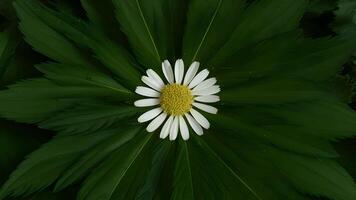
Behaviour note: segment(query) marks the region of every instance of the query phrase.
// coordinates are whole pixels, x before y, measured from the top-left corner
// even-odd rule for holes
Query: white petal
[[[196,74],[199,68],[200,63],[198,62],[193,62],[190,66],[186,73],[183,84],[186,85],[188,85],[194,77]]]
[[[159,85],[163,87],[165,85],[163,81],[159,75],[153,70],[152,69],[148,69],[146,72],[148,76],[155,80]]]
[[[208,120],[201,114],[197,111],[193,109],[191,109],[190,112],[194,118],[203,128],[208,129],[210,128],[210,124]]]
[[[198,103],[194,102],[196,103],[193,103],[193,106],[198,107],[196,108],[200,108],[199,109],[212,114],[217,114],[218,110],[218,109],[212,106],[204,104]]]
[[[188,86],[189,88],[193,88],[197,85],[203,81],[208,77],[209,73],[210,72],[206,69],[204,69],[195,76]]]
[[[135,91],[137,94],[148,97],[159,97],[160,95],[160,93],[150,88],[141,86],[138,86]]]
[[[177,138],[179,125],[178,117],[174,117],[174,119],[170,128],[170,139],[171,141],[176,139]]]
[[[153,89],[155,89],[157,91],[161,91],[161,90],[163,87],[159,84],[158,84],[156,80],[150,77],[144,76],[140,79],[145,83],[145,84]]]
[[[148,132],[152,132],[154,131],[161,126],[165,119],[166,119],[167,115],[164,111],[163,113],[162,113],[149,124],[146,129]]]
[[[198,96],[193,99],[196,101],[207,103],[214,103],[220,101],[220,97],[216,95],[208,95],[204,96]]]
[[[193,90],[193,91],[197,91],[206,89],[212,86],[217,82],[216,78],[210,78],[206,80],[197,85]]]
[[[172,84],[173,82],[174,84],[174,76],[173,71],[171,65],[168,60],[165,60],[162,64],[162,70],[168,82]]]
[[[156,98],[146,98],[148,99],[143,99],[135,101],[134,104],[137,107],[146,107],[158,105],[160,102],[160,100]]]
[[[183,117],[181,116],[179,116],[179,122],[180,132],[183,139],[184,140],[188,140],[189,138],[189,130],[187,125]]]
[[[177,84],[181,84],[182,80],[183,80],[184,72],[184,63],[182,59],[178,59],[175,64],[174,72],[175,78],[175,80]]]
[[[138,118],[138,122],[141,123],[146,122],[151,120],[157,116],[162,112],[162,108],[158,107],[159,108],[152,109],[144,113]]]
[[[162,129],[161,128],[160,138],[164,139],[165,138],[169,135],[171,126],[174,118],[173,116],[170,116],[164,125]]]
[[[196,96],[203,95],[211,95],[219,93],[221,90],[219,86],[217,85],[213,85],[215,86],[212,86],[203,90],[193,91],[192,90],[192,94]]]
[[[185,115],[190,125],[197,135],[203,135],[203,130],[201,126],[199,124],[192,116],[187,113]]]

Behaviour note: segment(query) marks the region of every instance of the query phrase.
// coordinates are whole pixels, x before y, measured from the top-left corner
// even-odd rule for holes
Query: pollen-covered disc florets
[[[188,87],[184,85],[174,84],[169,84],[171,85],[167,85],[162,89],[160,99],[160,104],[162,108],[166,113],[174,116],[178,116],[183,115],[188,112],[192,107],[193,99],[192,92]]]
[[[189,138],[189,130],[186,119],[191,127],[198,135],[203,135],[203,128],[208,129],[210,125],[209,121],[198,111],[195,108],[211,114],[216,114],[218,109],[206,104],[220,101],[220,98],[216,94],[220,92],[220,87],[214,84],[218,81],[214,78],[207,79],[209,71],[205,69],[198,73],[199,62],[193,62],[184,74],[184,61],[180,59],[175,62],[174,73],[170,63],[167,60],[162,63],[162,71],[168,83],[165,83],[156,72],[151,69],[147,70],[147,76],[143,76],[141,80],[149,87],[137,86],[136,93],[149,98],[139,100],[135,102],[135,107],[140,107],[157,106],[157,107],[142,114],[137,120],[141,123],[151,121],[147,128],[148,133],[157,130],[163,124],[160,135],[161,138],[165,138],[169,135],[170,140],[176,140],[179,131],[185,141]]]

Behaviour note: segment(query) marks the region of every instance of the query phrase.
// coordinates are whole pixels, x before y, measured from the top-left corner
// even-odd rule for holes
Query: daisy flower
[[[134,103],[136,107],[145,107],[158,106],[146,112],[138,118],[138,122],[143,123],[152,120],[146,128],[147,132],[152,132],[158,129],[164,123],[160,133],[160,138],[164,139],[169,135],[169,140],[175,140],[179,132],[184,140],[189,140],[189,129],[186,120],[197,135],[203,135],[203,128],[207,129],[211,126],[209,122],[197,109],[213,114],[217,114],[218,109],[205,103],[220,102],[220,98],[216,94],[220,92],[220,88],[217,84],[216,78],[211,78],[207,79],[209,72],[206,68],[198,73],[200,62],[193,62],[185,73],[184,64],[183,59],[179,59],[175,62],[174,73],[170,61],[166,60],[162,63],[162,71],[166,79],[166,83],[152,68],[147,70],[147,76],[142,76],[142,81],[149,87],[141,86],[136,87],[136,93],[149,98],[139,100]]]

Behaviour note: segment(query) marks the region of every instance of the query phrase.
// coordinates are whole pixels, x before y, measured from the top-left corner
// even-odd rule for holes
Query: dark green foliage
[[[35,65],[37,76],[11,85],[0,93],[0,116],[19,122],[35,124],[42,128],[58,132],[51,140],[29,155],[12,174],[0,191],[0,199],[30,195],[46,190],[33,199],[51,199],[54,194],[45,191],[60,192],[78,186],[77,200],[144,199],[164,199],[187,200],[192,199],[301,200],[321,197],[336,200],[354,200],[356,196],[356,184],[350,175],[338,164],[339,159],[349,170],[353,166],[341,159],[333,147],[333,142],[356,135],[356,113],[348,106],[335,85],[344,65],[356,49],[356,32],[351,23],[347,23],[347,29],[334,23],[335,35],[321,38],[307,38],[300,28],[300,21],[306,12],[321,13],[334,10],[339,23],[353,15],[352,2],[340,0],[336,11],[336,3],[331,1],[283,0],[257,0],[253,1],[237,0],[112,0],[80,0],[86,17],[73,8],[75,2],[66,1],[46,4],[35,0],[18,0],[14,3],[20,22],[20,28],[26,41],[39,53],[47,58],[27,62]],[[148,133],[136,122],[137,114],[145,111],[133,106],[135,100],[134,89],[146,69],[151,68],[160,72],[161,62],[165,59],[172,61],[182,57],[187,65],[196,60],[201,62],[203,68],[208,68],[221,87],[218,115],[207,115],[212,126],[202,137],[192,134],[189,141],[178,140],[174,142],[159,139],[158,133]],[[14,27],[0,33],[0,76],[6,76],[9,67],[23,58],[18,52],[22,39]],[[0,135],[1,142],[6,143],[8,134]],[[20,141],[8,144],[15,146],[24,144]],[[6,156],[0,154],[0,162]]]

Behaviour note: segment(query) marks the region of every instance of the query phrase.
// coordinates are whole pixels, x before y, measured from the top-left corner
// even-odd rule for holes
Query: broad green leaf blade
[[[158,185],[158,182],[161,177],[165,178],[166,174],[164,174],[160,171],[165,163],[169,152],[172,145],[170,141],[162,141],[158,138],[153,138],[146,146],[142,152],[137,158],[120,182],[111,198],[112,199],[153,199],[157,198],[157,193],[159,195],[163,193],[170,192],[168,191],[161,191],[161,185]]]
[[[66,86],[71,86],[75,85],[80,86],[86,86],[97,87],[109,90],[116,92],[118,96],[130,96],[131,92],[125,88],[109,75],[102,72],[93,68],[88,67],[65,65],[66,64],[49,63],[38,65],[37,64],[36,68],[43,73],[49,79],[61,85]]]
[[[171,199],[173,200],[194,199],[194,190],[192,173],[191,168],[190,160],[187,143],[183,142],[180,142],[179,146],[179,150],[174,171],[174,176],[175,178],[173,184],[173,188],[174,188]]]
[[[258,1],[254,1],[244,12],[238,21],[238,24],[231,36],[226,42],[224,46],[218,50],[208,63],[209,66],[218,66],[238,50],[249,45],[253,44],[276,35],[296,29],[302,16],[306,10],[307,2],[306,0],[276,0],[272,1],[268,0],[262,0]]]
[[[50,58],[59,62],[70,64],[79,65],[90,66],[91,64],[87,62],[86,57],[74,44],[61,34],[57,32],[42,21],[36,14],[29,10],[24,1],[16,1],[14,5],[16,9],[18,16],[21,20],[20,25],[20,29],[25,36],[25,40],[34,47],[35,50]]]
[[[283,152],[275,151],[277,152],[271,152],[274,157],[276,163],[278,163],[278,167],[301,192],[308,194],[327,197],[332,199],[349,200],[353,200],[356,196],[356,185],[353,179],[349,175],[337,162],[327,159],[319,159],[304,157],[297,155],[293,155]]]
[[[106,138],[91,149],[84,153],[82,157],[79,159],[62,174],[55,186],[55,191],[59,191],[83,179],[87,175],[104,160],[108,158],[110,154],[119,148],[127,143],[136,136],[139,132],[139,128],[116,128],[98,133],[96,134],[106,134],[110,136]]]
[[[83,103],[83,99],[101,99],[110,97],[112,99],[116,96],[116,101],[120,101],[129,97],[123,93],[118,94],[118,91],[110,89],[97,87],[77,85],[79,86],[62,86],[54,83],[46,79],[33,79],[20,82],[16,84],[9,86],[9,89],[0,92],[0,99],[1,103],[0,108],[0,115],[5,118],[11,119],[19,122],[32,123],[36,123],[48,118],[59,111],[67,108],[78,102]]]
[[[195,136],[190,139],[195,141],[179,145],[187,145],[181,147],[180,154],[177,161],[173,179],[173,194],[172,199],[217,199],[221,198],[228,199],[243,199],[260,200],[261,198],[251,186],[242,178],[237,174],[208,147],[200,137]]]
[[[217,75],[218,80],[222,82],[221,85],[229,86],[256,81],[262,78],[272,78],[277,79],[286,78],[296,78],[304,80],[317,81],[331,80],[341,70],[341,66],[345,63],[354,50],[356,45],[354,41],[355,33],[351,32],[347,33],[331,38],[307,39],[302,38],[299,34],[292,32],[265,41],[236,51],[236,54],[230,57],[219,66],[215,66],[214,71]]]
[[[10,178],[1,189],[0,194],[0,199],[10,195],[13,196],[18,196],[32,193],[45,188],[52,184],[60,176],[62,172],[76,160],[84,152],[88,150],[96,144],[108,137],[112,136],[112,134],[79,134],[79,135],[64,137],[56,137],[36,151],[29,155],[27,159],[21,163],[17,170],[14,171]]]
[[[145,147],[149,142],[152,136],[152,135],[145,132],[140,132],[139,136],[135,137],[131,142],[120,148],[111,154],[109,158],[98,167],[86,180],[80,191],[78,196],[78,200],[92,200],[101,199],[110,200],[115,191],[122,180],[132,165],[142,152]]]
[[[245,137],[250,140],[273,145],[285,150],[307,155],[313,156],[333,158],[337,156],[337,154],[327,140],[328,138],[323,139],[317,135],[312,135],[293,126],[277,125],[269,125],[280,122],[269,121],[265,119],[279,119],[273,116],[255,111],[253,113],[248,109],[240,109],[234,112],[240,112],[238,116],[234,115],[232,110],[230,115],[223,111],[220,113],[220,117],[213,116],[209,117],[213,127],[215,127],[214,132],[219,132],[223,138],[233,135],[238,139],[241,137]],[[260,124],[264,122],[269,124],[264,126]]]
[[[150,164],[147,168],[147,171],[145,175],[140,177],[143,180],[144,184],[140,184],[140,187],[134,197],[141,200],[148,199],[153,199],[163,193],[164,186],[160,185],[160,180],[163,176],[163,180],[167,180],[167,174],[163,172],[164,165],[170,161],[168,156],[172,155],[171,152],[172,146],[171,142],[158,140],[158,142],[152,150],[151,157],[147,156],[150,160],[149,159]],[[139,171],[142,167],[138,161],[139,169]],[[127,179],[131,179],[129,176]],[[116,192],[120,194],[120,191]]]
[[[279,106],[279,109],[274,108],[265,108],[263,112],[272,117],[275,117],[279,119],[285,119],[285,128],[294,127],[294,129],[299,131],[302,133],[310,134],[312,135],[331,140],[336,139],[340,139],[354,136],[356,133],[356,113],[348,106],[342,103],[324,101],[322,102],[307,102],[299,104]]]
[[[105,33],[109,36],[112,40],[120,42],[122,45],[124,42],[124,36],[122,32],[120,30],[119,24],[116,19],[112,1],[110,0],[96,1],[98,0],[81,0],[81,3],[86,12],[86,14],[89,19],[97,28],[99,30]]]
[[[61,132],[63,134],[74,134],[84,132],[91,132],[111,127],[117,124],[123,124],[130,118],[137,114],[138,110],[134,107],[123,105],[106,105],[101,102],[99,103],[84,103],[81,105],[63,111],[55,116],[48,119],[40,123],[40,127]]]
[[[244,6],[244,1],[240,0],[194,0],[190,2],[189,11],[187,15],[187,24],[185,28],[185,32],[183,46],[183,57],[185,62],[191,63],[194,61],[198,61],[205,64],[208,59],[215,54],[217,49],[224,45],[232,32],[236,26]]]
[[[172,60],[179,53],[175,51],[180,45],[181,41],[177,41],[181,36],[182,31],[181,24],[183,20],[185,11],[185,0],[159,0],[155,1],[147,0],[114,0],[113,2],[115,6],[117,19],[121,25],[123,31],[128,38],[133,51],[141,64],[148,68],[152,68],[158,71],[161,66],[161,62],[166,59]]]
[[[107,68],[120,78],[121,84],[128,85],[131,89],[139,83],[140,76],[139,73],[135,67],[136,65],[126,50],[111,41],[105,36],[82,21],[68,15],[54,11],[37,2],[32,0],[27,1],[18,1],[18,4],[21,5],[22,10],[30,13],[39,19],[41,19],[40,22],[53,29],[57,33],[65,36],[71,40],[70,42],[76,43],[77,45],[90,48],[96,58],[100,60]],[[92,64],[88,64],[87,66],[92,66]]]
[[[327,98],[331,99],[335,98],[324,89],[319,87],[314,83],[306,81],[301,81],[290,79],[285,79],[277,80],[279,79],[270,80],[262,79],[259,81],[254,81],[254,83],[237,85],[233,88],[227,88],[222,91],[220,95],[222,100],[225,104],[232,105],[274,105],[278,104],[291,103],[323,99]]]
[[[258,142],[259,141],[250,140],[245,137],[236,136],[234,133],[225,132],[221,131],[214,131],[204,139],[209,148],[214,151],[216,156],[220,158],[229,168],[242,177],[259,196],[262,199],[296,199],[301,200],[314,199],[302,194],[291,184],[287,184],[288,180],[284,173],[276,169],[279,165],[278,157],[273,157],[270,152],[280,152],[271,145],[264,145]],[[293,156],[293,153],[283,150],[286,154]],[[221,133],[225,133],[225,138],[221,137]],[[288,162],[288,158],[286,156],[283,161]],[[308,177],[300,175],[305,179],[308,179]],[[309,158],[315,159],[314,156]],[[319,184],[317,181],[315,184]]]

